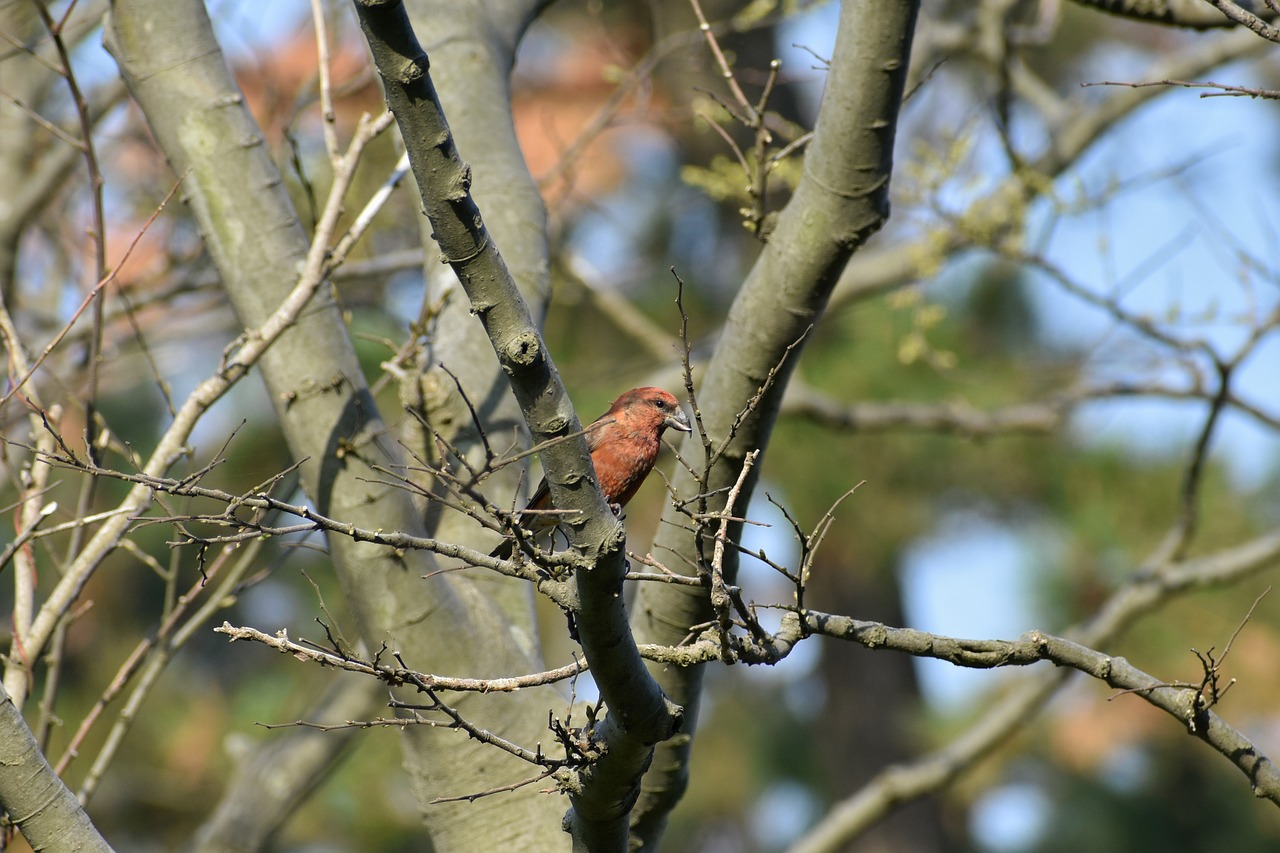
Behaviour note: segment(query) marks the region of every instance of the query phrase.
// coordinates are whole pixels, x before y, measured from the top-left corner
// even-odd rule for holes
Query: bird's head
[[[688,418],[675,397],[667,391],[653,387],[641,387],[627,392],[616,400],[610,410],[611,414],[625,411],[631,415],[639,415],[647,419],[652,417],[653,423],[661,425],[658,428],[659,435],[666,427],[682,432],[691,432],[692,428]]]

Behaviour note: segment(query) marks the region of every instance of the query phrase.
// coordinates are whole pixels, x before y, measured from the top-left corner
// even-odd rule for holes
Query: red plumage
[[[586,428],[586,440],[597,479],[607,501],[620,507],[628,503],[654,466],[661,447],[661,435],[667,427],[685,432],[691,431],[690,423],[675,397],[664,390],[652,387],[642,387],[628,391],[615,400],[608,411]],[[548,510],[553,508],[547,482],[544,478],[526,506],[526,510]],[[532,516],[527,526],[539,533],[554,527],[559,520],[555,514]],[[508,538],[490,554],[505,559],[513,554],[514,542]]]

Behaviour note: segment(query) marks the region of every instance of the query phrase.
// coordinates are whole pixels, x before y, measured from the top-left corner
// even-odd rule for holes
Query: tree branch
[[[74,795],[52,770],[18,708],[0,684],[0,805],[34,850],[74,850],[109,853],[112,849],[98,832]]]
[[[311,255],[327,253],[332,235],[319,231],[310,245],[280,175],[215,40],[204,5],[192,0],[117,0],[106,38],[161,147],[176,170],[190,173],[188,200],[210,255],[245,328],[256,329],[283,299]],[[399,457],[368,388],[342,316],[329,291],[322,289],[262,358],[261,367],[277,417],[300,472],[302,484],[319,513],[369,530],[394,530],[416,536],[425,533],[424,520],[407,492],[381,482],[376,469],[400,469]],[[425,551],[402,551],[337,535],[328,540],[338,578],[369,646],[387,643],[429,670],[446,659],[449,669],[480,673],[537,669],[538,649],[529,642],[530,624],[515,625],[463,575],[454,573],[424,584],[422,577],[436,567]],[[419,793],[446,772],[470,789],[481,789],[494,763],[471,760],[478,744],[455,741],[438,748],[426,732],[409,730],[402,741]],[[516,845],[539,844],[558,835],[553,816],[559,809],[535,792],[520,791],[499,807],[483,804],[475,807],[504,828],[495,834]],[[535,738],[548,709],[564,702],[552,688],[523,692],[501,708],[503,729],[519,740]],[[461,819],[455,812],[431,812],[440,820],[437,849],[447,852],[446,832]],[[486,637],[490,643],[458,643],[458,637]],[[295,782],[309,788],[315,780],[298,778]]]
[[[679,499],[703,492],[725,498],[749,451],[766,447],[793,366],[798,357],[797,343],[820,316],[848,258],[888,218],[888,192],[895,132],[906,81],[918,3],[847,0],[841,7],[840,25],[817,126],[806,154],[803,175],[794,196],[778,216],[776,227],[729,311],[724,332],[707,367],[699,393],[701,419],[713,446],[725,445],[725,456],[701,487],[691,474],[678,470],[671,486]],[[643,643],[678,644],[688,627],[711,619],[705,591],[673,584],[645,584],[639,592],[632,612],[636,635]],[[644,850],[655,850],[669,812],[685,790],[691,738],[664,745],[648,779],[634,830]],[[668,694],[694,717],[702,682],[699,669],[673,671],[652,668]],[[669,511],[654,548],[671,549],[687,567],[706,561],[692,537],[679,526],[677,510]],[[736,552],[730,552],[723,572],[732,584],[737,570]],[[767,383],[770,387],[745,418],[739,414]],[[745,482],[741,502],[748,502],[757,474]],[[695,452],[703,438],[691,435],[682,446]],[[730,537],[736,539],[740,524],[735,524]]]
[[[429,73],[429,65],[401,2],[374,3],[356,0],[356,9],[386,91],[387,100],[399,123],[434,236],[489,336],[502,369],[508,376],[534,441],[543,442],[581,429],[546,347],[485,226],[470,192],[471,169],[460,159]],[[583,648],[609,711],[592,733],[604,743],[602,760],[583,772],[579,785],[569,787],[573,810],[567,824],[576,842],[601,850],[625,847],[627,819],[654,744],[672,735],[681,716],[646,672],[627,627],[625,606],[620,592],[624,573],[623,532],[591,476],[585,440],[580,437],[551,445],[542,455],[554,506],[572,513],[565,524],[571,545],[585,557],[575,574],[581,606],[576,619]]]
[[[838,804],[806,837],[816,841],[802,840],[795,849],[813,852],[841,849],[890,812],[925,795],[937,791],[967,771],[1028,724],[1065,682],[1064,671],[1031,673],[1010,688],[1006,695],[983,712],[976,723],[942,748],[901,765],[885,768],[854,794]],[[1071,640],[1093,648],[1109,645],[1139,618],[1180,593],[1234,582],[1275,565],[1280,559],[1280,531],[1273,531],[1236,547],[1179,562],[1150,562],[1135,570],[1130,581],[1114,592],[1086,624],[1068,633]],[[862,634],[853,630],[850,638],[873,637],[878,643],[879,631]]]
[[[1076,0],[1077,4],[1134,20],[1200,30],[1236,26],[1240,21],[1210,11],[1204,0]],[[1276,15],[1258,3],[1247,0],[1245,4],[1250,10],[1270,19]]]

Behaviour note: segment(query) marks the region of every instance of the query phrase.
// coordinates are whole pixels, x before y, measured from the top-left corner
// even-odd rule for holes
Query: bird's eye
[[[665,400],[659,399],[653,400],[657,408],[662,409],[666,409],[668,405]]]

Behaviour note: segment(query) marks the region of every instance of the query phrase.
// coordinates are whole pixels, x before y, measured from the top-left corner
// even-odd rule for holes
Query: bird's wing
[[[585,437],[589,453],[593,453],[608,434],[614,429],[613,425],[616,421],[617,414],[610,412],[600,416],[585,428]],[[609,423],[601,423],[608,419]]]
[[[549,486],[545,476],[540,482],[538,487],[532,495],[525,507],[526,510],[531,509],[538,510],[551,508],[551,502],[549,494]]]
[[[612,428],[611,423],[600,425],[603,420],[616,418],[616,414],[606,413],[595,420],[586,428],[585,435],[589,453],[593,454]],[[553,509],[549,494],[549,488],[546,478],[544,477],[526,505],[524,509]]]

